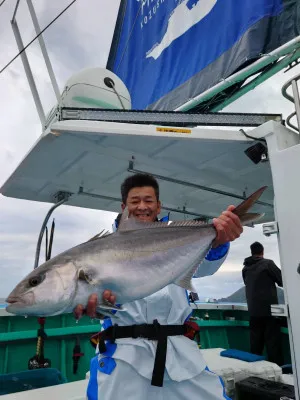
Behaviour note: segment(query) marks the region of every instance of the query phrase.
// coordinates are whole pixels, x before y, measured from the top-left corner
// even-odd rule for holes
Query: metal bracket
[[[272,234],[278,233],[279,231],[278,227],[278,223],[275,221],[273,222],[263,224],[263,234],[268,237]]]
[[[271,312],[272,316],[282,316],[287,317],[289,313],[288,310],[288,306],[285,304],[278,304],[274,305],[271,305]]]
[[[68,192],[60,191],[54,194],[54,198],[56,203],[60,202],[64,200],[64,201],[68,201],[68,200],[72,195],[72,193]]]

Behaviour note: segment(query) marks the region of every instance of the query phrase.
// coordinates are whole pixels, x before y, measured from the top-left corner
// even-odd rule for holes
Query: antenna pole
[[[44,128],[46,122],[45,114],[43,108],[33,76],[28,60],[27,56],[24,50],[21,55],[21,59],[24,67],[27,78],[32,94],[41,123]],[[20,52],[24,49],[24,45],[21,37],[17,22],[15,18],[19,2],[18,0],[11,22],[12,27],[18,48]]]
[[[59,102],[60,98],[60,93],[58,85],[55,76],[49,56],[46,48],[44,40],[43,35],[40,35],[41,31],[35,11],[31,0],[27,0],[27,3],[32,20],[36,33],[38,36],[39,34],[38,39],[40,46],[44,59],[48,72],[52,85],[54,91],[56,96],[57,101]]]

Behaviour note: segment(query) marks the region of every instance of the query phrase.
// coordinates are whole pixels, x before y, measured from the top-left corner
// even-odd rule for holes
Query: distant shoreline
[[[247,303],[246,299],[246,295],[245,286],[242,286],[242,287],[232,294],[226,298],[223,298],[217,299],[218,304],[219,303]],[[284,292],[282,288],[278,287],[277,288],[278,302],[279,304],[283,304],[285,303],[284,296]]]

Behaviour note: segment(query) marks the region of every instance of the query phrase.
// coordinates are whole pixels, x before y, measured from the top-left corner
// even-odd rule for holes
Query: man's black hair
[[[258,242],[253,242],[255,243],[251,244],[250,249],[251,249],[251,253],[253,256],[258,255],[262,255],[264,251],[264,248],[262,244]]]
[[[139,173],[134,175],[127,177],[124,181],[121,186],[121,191],[122,201],[125,205],[126,203],[129,191],[134,188],[139,187],[143,187],[148,186],[153,187],[157,200],[159,200],[159,187],[158,183],[154,177],[148,174],[141,174]]]

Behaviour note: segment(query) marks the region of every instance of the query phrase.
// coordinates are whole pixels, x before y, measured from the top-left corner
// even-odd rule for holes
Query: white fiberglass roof
[[[73,193],[67,204],[77,206],[118,212],[120,208],[120,186],[125,177],[133,173],[128,171],[129,165],[134,169],[187,183],[169,182],[164,179],[159,179],[163,207],[162,216],[170,212],[170,219],[194,218],[203,215],[212,217],[217,215],[230,204],[237,205],[241,200],[237,197],[250,194],[261,186],[269,185],[260,200],[265,204],[258,205],[252,210],[265,213],[264,219],[260,222],[273,220],[273,192],[270,166],[268,162],[255,164],[248,159],[244,152],[253,142],[245,137],[238,129],[234,130],[198,128],[170,128],[145,125],[90,121],[70,121],[54,122],[53,124],[40,138],[2,187],[0,192],[6,196],[36,201],[54,203],[57,192],[62,191]],[[79,190],[97,197],[79,194]]]

